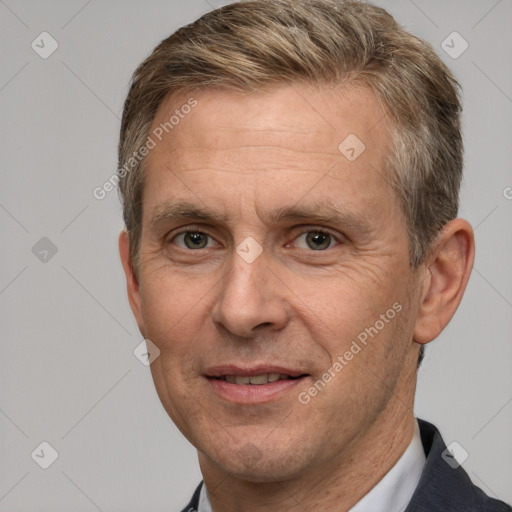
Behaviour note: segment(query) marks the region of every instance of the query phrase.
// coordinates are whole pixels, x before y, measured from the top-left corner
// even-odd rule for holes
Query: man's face
[[[225,91],[205,91],[193,94],[197,104],[148,155],[144,194],[139,281],[134,310],[142,333],[162,351],[150,368],[163,406],[183,433],[199,450],[201,464],[255,481],[289,478],[347,456],[373,425],[411,412],[417,346],[411,341],[416,311],[416,278],[409,265],[408,239],[404,218],[383,166],[389,149],[388,119],[370,91],[344,91],[295,85],[257,94],[241,94]],[[190,97],[168,98],[154,120],[153,129],[166,122]]]

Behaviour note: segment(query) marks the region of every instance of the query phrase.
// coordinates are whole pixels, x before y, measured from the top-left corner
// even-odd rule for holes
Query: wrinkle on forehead
[[[200,91],[194,96],[198,105],[148,155],[148,173],[146,185],[151,185],[152,207],[171,196],[178,200],[190,200],[224,209],[243,211],[265,219],[266,210],[309,198],[312,202],[324,199],[334,205],[338,200],[347,208],[361,212],[365,209],[381,219],[389,199],[388,192],[382,193],[388,181],[383,168],[389,139],[382,109],[376,98],[364,90],[347,97],[336,95],[332,89],[322,90],[316,89],[304,99],[307,92],[288,87],[259,94],[239,94],[223,91]],[[356,161],[350,161],[337,149],[343,139],[350,133],[359,134],[367,148]],[[165,119],[179,102],[176,98],[164,105],[155,118],[155,123]],[[395,205],[388,205],[393,211]]]
[[[303,139],[315,138],[317,143],[326,138],[339,142],[347,135],[347,120],[350,120],[352,132],[357,133],[364,129],[381,131],[387,123],[386,111],[370,89],[364,88],[331,87],[295,84],[291,86],[279,86],[266,91],[246,93],[232,91],[203,89],[195,92],[194,97],[198,104],[168,135],[169,139],[175,142],[176,147],[188,148],[200,139],[200,146],[209,147],[211,142],[219,146],[223,135],[236,140],[238,134],[256,140],[266,137],[271,144],[282,135],[288,138],[292,134],[299,142]],[[153,128],[165,122],[176,107],[187,101],[187,95],[175,95],[167,98],[162,104],[154,119]],[[187,128],[187,121],[195,116],[195,129],[192,134]],[[233,109],[238,109],[243,115],[229,115]],[[207,111],[208,115],[199,115],[201,111]],[[332,147],[336,150],[337,142]]]

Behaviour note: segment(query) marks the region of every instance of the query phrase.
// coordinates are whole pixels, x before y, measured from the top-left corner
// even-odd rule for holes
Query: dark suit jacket
[[[435,426],[423,420],[418,420],[420,428],[422,442],[426,456],[426,462],[419,483],[409,504],[404,512],[512,512],[512,507],[501,501],[488,497],[485,493],[472,483],[468,475],[460,466],[453,470],[441,455],[446,446]],[[202,482],[195,492],[189,504],[182,512],[192,512],[197,509]]]

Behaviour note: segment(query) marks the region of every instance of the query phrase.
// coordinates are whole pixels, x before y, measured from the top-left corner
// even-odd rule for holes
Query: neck
[[[395,464],[408,446],[413,436],[415,419],[412,410],[412,399],[405,404],[399,400],[391,400],[392,407],[388,407],[366,431],[345,450],[318,466],[308,468],[307,473],[285,481],[267,482],[253,482],[242,480],[220,471],[200,457],[201,468],[214,512],[259,512],[278,505],[281,512],[313,512],[327,510],[335,512],[346,512],[376,485]]]

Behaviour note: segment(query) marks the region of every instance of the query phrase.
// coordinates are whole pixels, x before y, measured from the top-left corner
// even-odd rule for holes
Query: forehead
[[[316,145],[319,149],[328,148],[333,149],[333,144],[341,142],[350,132],[373,143],[377,139],[388,138],[387,118],[384,109],[370,89],[362,87],[318,86],[303,84],[293,84],[250,93],[227,90],[201,90],[169,96],[161,105],[153,121],[152,131],[164,126],[163,138],[176,150],[194,146],[199,143],[205,147],[216,145],[228,136],[231,143],[246,142],[248,134],[256,141],[281,141],[280,134],[287,135],[294,134],[295,138],[287,141],[293,146],[294,141],[299,147],[305,138],[309,145]],[[187,106],[194,102],[193,109]]]
[[[150,207],[169,200],[169,195],[208,203],[217,199],[221,204],[229,193],[232,199],[246,197],[263,198],[270,208],[276,208],[282,201],[298,199],[297,194],[305,194],[308,189],[312,201],[319,201],[315,195],[331,196],[334,202],[342,188],[345,201],[349,202],[361,194],[370,202],[377,200],[375,195],[388,185],[383,165],[389,150],[389,121],[384,110],[372,92],[367,89],[342,89],[338,87],[318,87],[294,84],[256,93],[243,93],[224,90],[203,90],[167,98],[161,106],[153,122],[150,134],[159,133],[161,138],[148,156],[144,204]]]

